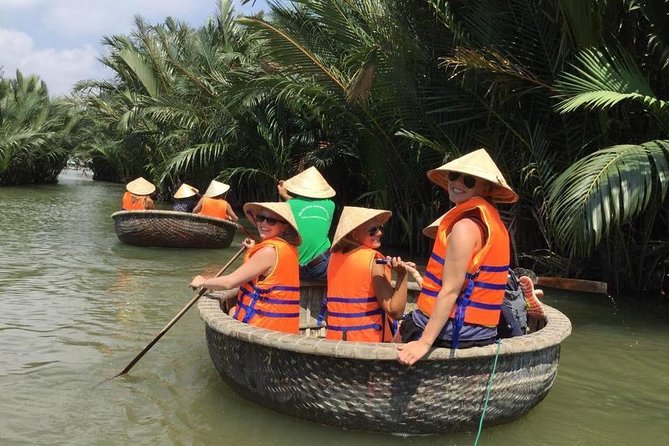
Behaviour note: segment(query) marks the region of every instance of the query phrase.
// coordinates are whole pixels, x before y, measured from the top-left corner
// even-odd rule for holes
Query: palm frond
[[[577,57],[577,63],[573,65],[575,72],[566,72],[561,75],[556,87],[559,93],[558,98],[562,99],[556,106],[557,112],[566,113],[581,108],[605,109],[610,108],[625,100],[635,100],[641,102],[652,110],[661,110],[666,115],[669,106],[669,102],[658,99],[652,90],[648,81],[629,53],[623,49],[613,50],[605,49],[588,49],[581,52]]]
[[[558,242],[574,255],[588,255],[610,231],[644,212],[651,206],[659,206],[665,198],[669,182],[669,140],[657,140],[638,145],[619,145],[600,150],[576,162],[557,178],[550,188],[549,203],[549,220]]]

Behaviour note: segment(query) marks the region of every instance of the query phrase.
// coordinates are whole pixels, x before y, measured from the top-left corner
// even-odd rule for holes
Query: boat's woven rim
[[[370,360],[397,360],[397,344],[387,343],[370,343],[343,341],[335,341],[294,334],[288,334],[252,326],[241,322],[227,315],[220,309],[219,300],[210,298],[205,295],[198,303],[199,314],[208,327],[224,335],[260,345],[300,353],[331,357]],[[571,324],[568,318],[557,309],[544,305],[547,321],[546,326],[537,332],[522,336],[501,340],[499,355],[511,355],[537,351],[558,345],[571,333]],[[497,351],[497,344],[487,346],[454,350],[443,348],[433,349],[423,360],[448,360],[462,358],[476,358],[494,356]],[[230,295],[236,295],[236,290],[225,292]]]
[[[110,218],[115,219],[138,218],[138,219],[151,217],[158,218],[168,218],[207,222],[219,225],[222,225],[237,229],[237,225],[231,221],[214,217],[185,212],[162,210],[134,210],[132,211],[119,211],[112,214]]]

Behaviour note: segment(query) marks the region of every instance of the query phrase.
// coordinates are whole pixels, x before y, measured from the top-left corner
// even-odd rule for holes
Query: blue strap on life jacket
[[[466,287],[464,291],[456,301],[456,307],[451,345],[452,349],[457,349],[459,345],[460,332],[464,324],[466,307],[471,303],[470,299],[474,286],[474,280],[469,279]]]
[[[288,314],[271,312],[255,309],[257,303],[262,297],[262,295],[268,294],[274,291],[294,291],[299,292],[299,287],[279,285],[264,289],[256,286],[252,281],[246,283],[253,289],[253,293],[244,287],[239,287],[243,295],[250,296],[251,300],[248,306],[238,302],[238,308],[235,313],[235,317],[236,319],[240,307],[245,308],[245,315],[241,322],[248,323],[256,314],[268,317],[275,317],[279,318],[288,317],[299,317],[299,313],[292,313]],[[262,300],[269,303],[283,305],[294,305],[299,302],[266,297]]]

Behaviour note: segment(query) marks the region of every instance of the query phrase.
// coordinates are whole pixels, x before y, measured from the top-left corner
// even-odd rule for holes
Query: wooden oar
[[[604,282],[556,277],[539,276],[537,279],[537,285],[573,291],[600,293],[607,294],[607,284]]]
[[[160,332],[122,371],[111,378],[114,378],[120,376],[129,372],[132,368],[161,338],[188,310],[191,306],[195,304],[202,295],[204,295],[207,290],[203,287],[196,296],[194,296],[190,301]],[[221,269],[216,275],[215,277],[217,277],[224,273],[228,268],[242,253],[247,248],[243,246]]]

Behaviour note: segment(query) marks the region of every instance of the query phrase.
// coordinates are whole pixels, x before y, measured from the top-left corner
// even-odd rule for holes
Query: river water
[[[437,436],[407,437],[340,430],[285,416],[242,399],[221,382],[208,356],[203,325],[193,307],[127,375],[99,384],[124,368],[194,294],[187,286],[191,277],[200,272],[215,273],[240,246],[236,243],[227,250],[179,250],[125,246],[116,239],[110,215],[118,209],[123,186],[94,182],[77,171],[64,171],[58,185],[0,188],[0,389],[0,444],[135,445],[296,445],[316,443],[320,445],[473,445],[476,432]],[[665,442],[669,434],[669,309],[661,306],[616,303],[607,296],[547,290],[546,302],[564,312],[572,321],[573,333],[563,344],[557,380],[547,398],[519,421],[483,430],[478,445],[653,445]]]

